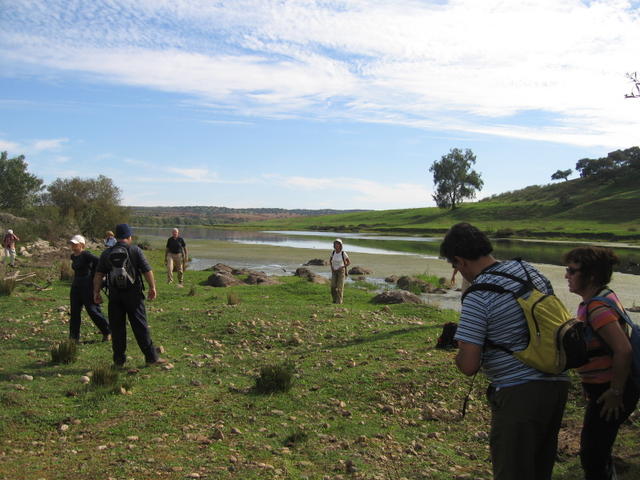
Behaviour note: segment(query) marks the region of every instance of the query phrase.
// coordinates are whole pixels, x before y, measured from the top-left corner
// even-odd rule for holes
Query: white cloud
[[[35,140],[29,148],[37,152],[45,151],[50,150],[56,150],[62,147],[64,143],[68,142],[68,138],[60,138],[56,139],[47,139]]]
[[[218,176],[215,172],[211,172],[205,168],[177,168],[169,167],[164,170],[177,176],[174,180],[179,181],[190,181],[200,183],[214,183],[219,180]]]
[[[483,1],[351,0],[317,1],[243,0],[212,2],[201,0],[108,0],[73,3],[51,0],[34,0],[7,5],[5,27],[0,36],[4,63],[55,72],[83,74],[114,83],[139,86],[187,95],[206,105],[244,115],[275,117],[303,116],[411,125],[419,128],[472,132],[581,145],[621,146],[635,142],[640,126],[638,101],[623,99],[631,87],[624,74],[632,68],[640,40],[640,9],[637,2],[618,0],[545,0]]]
[[[18,143],[10,141],[0,139],[0,151],[7,151],[9,156],[13,156],[18,154],[17,152],[22,149],[21,148],[21,147]]]

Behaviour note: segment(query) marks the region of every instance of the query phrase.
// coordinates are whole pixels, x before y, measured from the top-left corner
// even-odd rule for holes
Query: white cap
[[[334,240],[334,243],[339,242],[337,243],[343,244],[342,240],[338,238]]]
[[[7,233],[12,234],[13,234],[13,230],[12,229],[8,229],[7,232]]]
[[[85,239],[83,236],[79,235],[74,235],[70,240],[71,243],[76,244],[81,244],[85,245],[86,243]]]

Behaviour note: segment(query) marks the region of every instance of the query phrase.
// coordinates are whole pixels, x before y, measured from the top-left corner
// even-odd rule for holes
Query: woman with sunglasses
[[[626,325],[614,306],[623,311],[623,307],[617,295],[607,286],[611,279],[614,264],[618,263],[618,258],[610,248],[586,246],[573,249],[565,255],[564,260],[567,266],[565,275],[570,291],[582,297],[576,317],[590,327],[587,331],[589,359],[588,363],[578,369],[587,403],[581,436],[580,457],[586,480],[608,480],[617,478],[611,454],[620,425],[626,420],[636,407],[640,393],[630,376],[631,360],[631,346]]]

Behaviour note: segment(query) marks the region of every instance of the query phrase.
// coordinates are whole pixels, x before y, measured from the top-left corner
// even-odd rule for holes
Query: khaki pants
[[[178,283],[181,284],[183,283],[183,254],[181,253],[176,254],[168,253],[167,256],[167,280],[169,283],[173,282],[173,276],[174,264],[178,274]]]
[[[4,256],[3,263],[7,263],[7,262],[12,266],[16,265],[15,264],[16,252],[15,248],[6,248],[5,246],[4,251]]]
[[[343,304],[343,294],[345,278],[345,268],[341,268],[338,270],[332,272],[331,283],[331,291],[333,303],[338,304]]]

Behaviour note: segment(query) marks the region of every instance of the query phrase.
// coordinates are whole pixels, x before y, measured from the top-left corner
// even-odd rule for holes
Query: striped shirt
[[[524,350],[528,344],[529,336],[525,315],[512,294],[479,290],[468,293],[464,300],[455,339],[484,347],[488,339],[494,343],[515,351]],[[488,348],[483,350],[482,369],[494,387],[506,387],[534,380],[569,380],[565,374],[558,375],[546,374],[521,362],[512,355],[499,349]],[[485,283],[493,283],[511,291],[517,291],[523,286],[514,280],[492,274],[492,272],[504,272],[526,280],[527,276],[523,268],[527,270],[536,288],[547,294],[552,294],[553,290],[550,283],[544,276],[528,263],[511,260],[494,264],[481,272],[474,280],[472,284]]]
[[[606,353],[611,350],[598,335],[592,335],[587,345],[587,352],[599,352],[595,355],[590,357],[589,362],[577,370],[581,377],[581,381],[585,383],[606,383],[611,381],[613,376],[612,367],[612,357],[610,353]],[[580,303],[577,312],[577,318],[582,321],[589,324],[593,330],[597,332],[601,328],[611,323],[622,320],[612,308],[602,301],[595,300],[585,304],[584,302]],[[599,292],[597,296],[605,296],[613,300],[622,311],[624,311],[622,304],[614,292],[606,288]],[[626,323],[620,325],[627,334]]]

